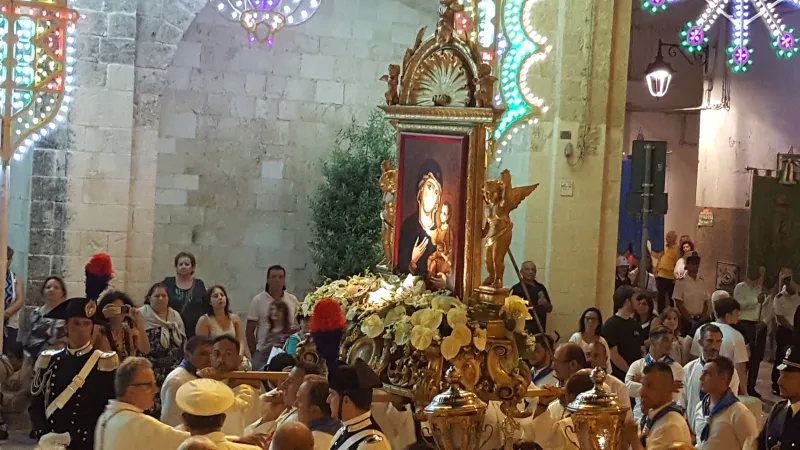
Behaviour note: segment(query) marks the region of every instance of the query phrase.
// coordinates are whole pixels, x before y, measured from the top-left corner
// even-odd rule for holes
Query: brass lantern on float
[[[575,400],[566,407],[571,414],[573,425],[569,431],[574,432],[578,442],[572,442],[582,450],[615,450],[619,448],[622,436],[623,426],[629,407],[621,404],[616,394],[609,393],[604,385],[607,374],[604,368],[598,367],[591,371],[591,378],[595,386],[593,390],[579,394]]]
[[[475,393],[465,390],[460,382],[461,376],[456,367],[452,367],[447,370],[445,378],[449,386],[446,390],[436,396],[424,410],[436,445],[439,450],[473,450],[481,447],[480,439],[482,432],[482,426],[488,405],[479,399]]]

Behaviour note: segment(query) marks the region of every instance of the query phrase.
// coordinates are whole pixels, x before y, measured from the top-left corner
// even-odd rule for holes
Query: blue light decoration
[[[528,126],[538,123],[537,113],[546,113],[549,108],[544,104],[544,100],[533,94],[526,77],[533,64],[544,59],[553,48],[547,44],[547,38],[538,34],[531,25],[532,10],[535,0],[508,0],[503,11],[503,36],[499,37],[498,53],[502,58],[500,66],[500,94],[496,101],[498,105],[505,104],[507,108],[501,117],[494,135],[495,139],[501,143],[497,150],[496,161],[501,161],[500,154],[512,135]]]
[[[755,50],[750,46],[749,34],[750,24],[759,19],[763,22],[772,37],[771,45],[778,57],[790,59],[798,52],[799,37],[794,35],[794,29],[787,28],[774,7],[788,1],[800,6],[800,0],[707,0],[706,6],[696,20],[687,23],[681,33],[681,46],[690,53],[702,51],[707,47],[709,31],[721,15],[732,23],[730,42],[726,49],[728,65],[734,73],[745,73],[753,62],[752,56]],[[648,11],[655,13],[663,11],[665,8],[646,7]],[[661,1],[666,5],[666,0],[646,0],[645,4]]]
[[[3,136],[0,154],[4,165],[12,159],[21,160],[23,155],[40,140],[56,129],[59,124],[65,120],[74,95],[74,66],[76,62],[75,26],[80,14],[68,7],[67,0],[40,0],[35,2],[22,0],[0,0],[0,58],[4,63],[0,69],[0,120],[2,124]]]

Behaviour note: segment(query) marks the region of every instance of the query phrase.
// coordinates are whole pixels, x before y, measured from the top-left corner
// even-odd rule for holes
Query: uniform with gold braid
[[[119,363],[117,354],[93,349],[90,341],[78,349],[46,350],[41,353],[36,362],[32,391],[33,397],[31,401],[30,416],[34,432],[40,439],[40,445],[42,449],[64,447],[70,450],[89,450],[93,448],[95,426],[108,401],[114,398],[114,375]],[[83,298],[69,299],[62,318],[67,321],[71,318],[95,319],[97,311],[96,301]]]

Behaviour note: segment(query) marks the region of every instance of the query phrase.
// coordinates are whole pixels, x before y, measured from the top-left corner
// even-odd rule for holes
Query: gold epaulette
[[[97,366],[100,371],[108,372],[115,371],[119,366],[119,358],[116,352],[101,352],[100,358],[98,361]]]
[[[53,349],[49,349],[41,352],[37,359],[35,363],[35,369],[46,369],[50,366],[51,358],[64,350]]]

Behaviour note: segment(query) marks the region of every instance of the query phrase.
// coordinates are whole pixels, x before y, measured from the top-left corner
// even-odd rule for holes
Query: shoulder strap
[[[385,435],[381,432],[377,430],[373,429],[365,429],[353,435],[344,442],[337,450],[349,450],[351,447],[372,436],[377,436],[383,439],[388,443],[388,440]]]
[[[47,406],[45,414],[48,419],[58,410],[63,408],[75,393],[84,385],[86,377],[89,375],[99,360],[103,353],[99,350],[95,349],[79,373],[75,376],[71,382],[58,396],[54,401]]]

